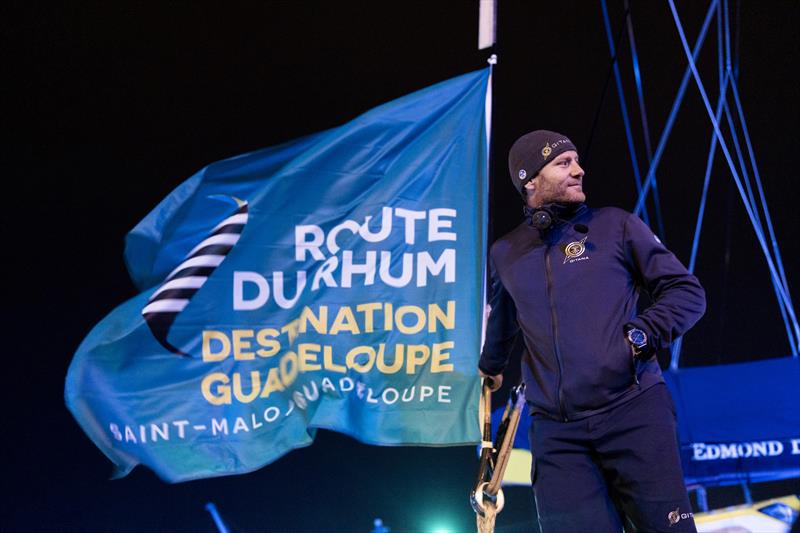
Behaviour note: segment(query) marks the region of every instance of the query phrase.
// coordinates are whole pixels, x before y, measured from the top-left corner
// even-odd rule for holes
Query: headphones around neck
[[[557,204],[545,204],[535,208],[524,206],[523,211],[529,226],[533,227],[541,231],[545,231],[551,228],[558,222],[562,220],[557,215]],[[563,220],[571,225],[577,232],[585,234],[590,230],[585,224],[580,223],[574,224],[567,219]]]
[[[532,208],[525,206],[523,211],[528,220],[528,225],[529,225],[541,231],[549,229],[557,219],[557,217],[552,209],[549,205],[546,204],[536,208]]]

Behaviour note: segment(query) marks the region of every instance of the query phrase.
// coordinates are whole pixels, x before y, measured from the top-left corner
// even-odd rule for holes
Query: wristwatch
[[[632,346],[634,348],[634,352],[637,356],[644,352],[648,342],[648,338],[646,333],[640,329],[634,327],[630,329],[626,332],[626,337],[628,341]]]

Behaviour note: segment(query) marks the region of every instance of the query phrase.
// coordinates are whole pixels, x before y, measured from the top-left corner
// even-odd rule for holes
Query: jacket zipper
[[[570,421],[565,413],[563,395],[561,385],[561,380],[563,372],[563,368],[558,345],[558,325],[553,296],[552,279],[550,253],[551,245],[548,245],[545,251],[545,267],[547,286],[547,291],[551,314],[551,320],[553,339],[554,354],[558,365],[557,390],[558,399],[560,414],[564,422]]]

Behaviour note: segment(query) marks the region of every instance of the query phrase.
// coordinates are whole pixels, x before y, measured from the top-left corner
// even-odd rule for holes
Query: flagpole
[[[491,439],[491,390],[485,380],[481,380],[481,395],[479,399],[478,420],[482,433],[481,456],[479,468],[478,481],[471,494],[470,500],[476,513],[476,524],[479,533],[490,533],[494,532],[496,515],[503,507],[503,498],[502,491],[496,491],[484,501],[484,490],[489,480],[483,482],[488,470],[494,444]],[[497,62],[497,54],[492,54],[487,60],[489,67],[484,109],[486,144],[485,173],[486,179],[482,194],[486,202],[486,214],[483,282],[482,291],[482,308],[483,306],[480,350],[484,345],[489,314],[488,293],[489,280],[491,275],[489,265],[489,240],[491,233],[491,188],[490,184],[491,160],[492,108],[493,103],[492,92],[493,69]],[[481,1],[481,14],[483,17],[485,1]],[[494,44],[494,33],[490,44]]]
[[[487,203],[486,211],[487,215],[485,240],[486,246],[484,253],[484,269],[482,293],[483,313],[481,332],[481,349],[485,340],[489,308],[487,297],[491,274],[489,266],[489,239],[492,233],[492,192],[490,176],[491,170],[491,138],[492,116],[492,83],[494,66],[497,62],[497,54],[491,54],[487,60],[489,67],[485,104],[486,161],[486,185],[482,193]],[[493,47],[496,42],[496,16],[497,4],[496,0],[479,0],[478,35],[478,49],[482,50]]]
[[[491,164],[491,149],[492,115],[493,96],[492,91],[493,69],[497,62],[497,54],[492,54],[487,60],[489,67],[489,75],[487,81],[487,87],[485,103],[486,154],[486,165],[485,170],[487,178],[487,184],[484,192],[487,203],[487,216],[486,233],[484,236],[486,240],[485,261],[482,296],[483,302],[483,314],[481,334],[481,348],[485,340],[489,309],[488,302],[488,290],[490,274],[489,261],[489,239],[491,235],[492,223],[492,198],[490,182]]]

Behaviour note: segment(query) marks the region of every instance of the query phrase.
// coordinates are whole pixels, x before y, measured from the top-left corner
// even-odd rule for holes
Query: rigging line
[[[728,0],[723,0],[724,33],[726,66],[726,70],[732,70],[731,65],[730,35],[730,30],[729,9]]]
[[[741,101],[739,96],[737,83],[733,77],[731,86],[736,106],[749,154],[756,184],[767,224],[768,229],[775,254],[779,261],[781,279],[788,293],[788,286],[778,245],[766,200],[758,167],[756,163],[755,156],[745,118]]]
[[[595,132],[603,105],[613,72],[613,67],[617,59],[616,55],[612,57],[608,67],[605,81],[601,93],[599,101],[594,114],[588,140],[582,156],[583,166],[587,168],[589,159],[590,151],[592,145]],[[618,49],[624,34],[621,28],[617,36],[616,43]],[[627,12],[626,10],[625,16],[627,16]]]
[[[735,77],[731,76],[731,87],[739,118],[753,171],[754,178],[765,220],[780,277],[780,281],[788,298],[787,305],[793,308],[793,304],[790,293],[778,242],[776,237],[758,168],[748,130],[736,82]],[[793,344],[792,356],[798,356],[798,353]]]
[[[659,142],[643,186],[643,194],[641,194],[634,209],[633,213],[637,215],[642,208],[644,203],[644,197],[651,183],[656,169],[659,163],[678,112],[682,103],[691,73],[690,67],[687,66],[665,125],[660,137]],[[704,22],[697,39],[692,53],[694,58],[696,59],[704,41],[715,10],[718,4],[718,0],[712,0],[706,15]]]
[[[764,243],[764,236],[758,225],[754,219],[752,208],[748,203],[733,164],[732,159],[723,138],[720,137],[721,146],[730,166],[739,191],[745,204],[745,207],[750,217],[760,243],[761,244],[769,265],[774,275],[774,266],[772,263],[772,259]],[[690,64],[708,112],[714,126],[716,132],[720,135],[719,125],[714,119],[710,112],[710,105],[707,99],[707,95],[697,72],[695,63],[690,60]],[[678,29],[688,56],[688,44],[685,40],[685,35],[682,30],[679,19],[674,9],[674,4],[670,1],[671,9],[678,25]],[[786,298],[785,291],[781,291],[784,299]],[[793,316],[793,310],[790,311]]]
[[[712,134],[704,179],[703,191],[701,197],[689,263],[688,270],[693,273],[695,268],[697,252],[702,227],[702,223],[707,197],[708,188],[716,150],[717,140],[716,134],[712,132]],[[718,58],[720,78],[720,88],[715,115],[718,121],[720,119],[728,84],[730,80],[727,73],[723,70],[722,41],[722,30],[720,4],[718,2],[717,7],[717,14]]]
[[[730,130],[731,137],[741,171],[741,175],[747,194],[747,198],[753,210],[758,228],[763,234],[764,229],[757,203],[753,194],[753,190],[750,181],[750,177],[747,169],[737,133],[731,112],[726,101],[724,106],[725,117]]]
[[[736,0],[735,5],[736,16],[734,41],[733,72],[734,79],[738,79],[739,75],[740,44],[741,26],[741,0]]]
[[[717,13],[717,40],[718,48],[717,46],[718,66],[718,77],[721,95],[724,91],[722,89],[725,76],[724,60],[723,51],[724,53],[723,38],[723,21],[721,8],[721,4],[718,2],[716,7]]]
[[[711,174],[713,167],[717,144],[717,135],[712,131],[703,185],[690,256],[688,267],[690,274],[694,272],[703,222],[709,187]],[[683,337],[679,337],[673,345],[670,367],[674,370],[678,368],[681,353]],[[725,101],[725,92],[727,89],[729,78],[727,74],[724,78],[717,104],[716,116],[721,118],[722,108]]]
[[[758,225],[758,230],[763,234],[764,230],[759,211],[753,193],[748,172],[747,171],[744,158],[728,104],[725,101],[724,109],[741,170],[743,182],[744,182],[751,207],[755,215],[755,220],[754,224]],[[791,304],[782,300],[778,289],[775,285],[782,283],[782,280],[771,276],[771,282],[773,283],[776,296],[786,331],[790,339],[792,338],[791,328],[784,306]],[[782,264],[776,259],[776,263],[782,271]],[[731,70],[727,72],[732,76]],[[795,345],[790,342],[790,346]]]
[[[755,217],[753,221],[754,229],[763,236],[764,230],[757,204],[753,194],[749,176],[731,113],[727,101],[724,101],[724,108],[725,114],[730,131],[734,147],[741,171],[741,176],[745,186],[747,197],[741,198],[745,202],[749,202]],[[783,300],[780,295],[780,291],[778,287],[783,281],[776,276],[773,275],[769,277],[773,285],[782,318],[792,350],[792,355],[798,355],[794,348],[795,344],[791,339],[793,338],[792,333],[791,326],[788,319],[785,307],[791,304],[791,300],[787,302]],[[782,264],[775,257],[774,259],[780,270],[782,270]],[[727,77],[729,80],[733,76],[732,71],[728,70]],[[784,287],[788,296],[788,288]],[[716,119],[720,121],[719,114]]]
[[[629,0],[624,0],[624,5],[629,14],[626,18],[627,26],[628,39],[632,57],[632,65],[639,107],[641,123],[645,145],[648,167],[652,162],[652,146],[644,98],[642,80],[635,39],[632,17],[630,11]],[[666,237],[660,201],[660,197],[657,180],[654,176],[653,187],[653,196],[655,212],[659,235],[662,241],[666,242]]]
[[[724,67],[725,60],[724,49],[724,17],[722,11],[722,4],[720,1],[717,5],[718,64],[721,88],[723,81],[728,84],[730,80]],[[719,304],[720,309],[716,339],[717,350],[715,356],[715,364],[721,364],[721,348],[724,344],[725,320],[728,298],[727,292],[723,288]],[[724,248],[721,281],[722,288],[727,287],[730,273],[730,260],[731,238],[730,224],[725,226]],[[726,181],[725,186],[725,215],[724,219],[728,219],[732,210],[734,200],[732,187]],[[720,90],[720,101],[724,102],[726,98],[726,92]],[[718,140],[716,133],[712,130],[713,139]],[[727,84],[723,87],[727,90]]]
[[[623,120],[628,148],[630,154],[636,187],[638,195],[642,195],[642,182],[636,150],[633,140],[633,135],[627,110],[627,105],[618,64],[615,60],[612,66],[616,84],[620,108]],[[617,57],[612,38],[610,23],[607,9],[606,0],[600,0],[605,28],[609,47],[612,57]],[[646,208],[641,216],[644,222],[649,225],[649,218]],[[626,19],[629,15],[629,10],[626,10]]]
[[[717,143],[716,134],[712,131],[707,161],[698,213],[688,267],[689,273],[694,273],[705,210],[711,174],[713,167]],[[717,47],[718,70],[719,76],[719,95],[715,114],[718,121],[721,116],[721,107],[724,101],[729,79],[727,73],[724,69],[723,44],[723,26],[721,4],[717,2],[714,11],[716,11]],[[682,349],[683,335],[674,342],[671,352],[670,369],[678,370]],[[686,76],[690,72],[687,67]],[[688,82],[688,75],[684,80]]]
[[[773,283],[781,314],[788,337],[792,340],[792,332],[785,306],[793,306],[790,295],[780,254],[777,250],[777,242],[775,238],[761,182],[759,177],[757,181],[762,208],[764,212],[764,217],[768,222],[770,229],[770,238],[775,262],[778,268],[780,277],[771,276],[771,282]],[[731,132],[731,136],[749,201],[755,217],[754,224],[762,235],[764,234],[764,227],[754,195],[752,185],[731,111],[726,98],[724,105],[725,116]],[[726,74],[732,85],[735,84],[735,77],[728,60]],[[781,299],[777,284],[781,284],[788,298],[788,302]],[[789,341],[793,356],[797,356],[796,344],[797,338],[795,342]],[[751,162],[755,174],[757,170],[755,166],[754,153],[750,150]],[[743,112],[739,116],[743,132],[746,128],[743,119]],[[724,23],[729,26],[730,20],[726,18]],[[748,145],[748,149],[752,149],[752,145]]]
[[[648,159],[652,159],[652,146],[650,137],[646,110],[644,100],[641,75],[632,20],[632,16],[626,17],[628,39],[631,52],[634,78],[636,84],[639,107],[643,129],[645,146]],[[624,0],[624,4],[627,11],[630,11],[629,0]]]
[[[714,118],[706,92],[695,63],[690,52],[683,27],[674,4],[674,0],[668,0],[678,32],[694,78],[699,90],[708,115],[712,122],[714,130],[719,138],[720,145],[727,161],[740,195],[744,201],[745,195],[742,185],[726,143],[723,137],[718,123]],[[755,226],[753,213],[748,203],[743,201],[748,215],[754,225],[758,241],[772,275],[777,277],[777,271],[766,244],[764,236]],[[790,315],[797,339],[800,339],[800,327],[793,309],[787,306],[787,311]],[[780,286],[781,297],[786,301],[788,300],[785,290]],[[791,338],[789,342],[795,342]]]

